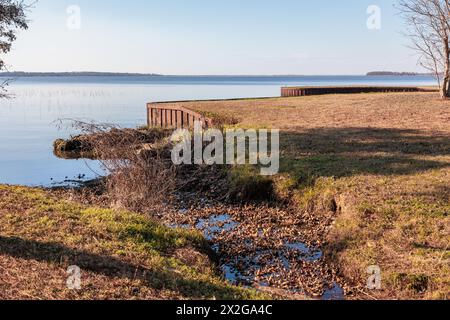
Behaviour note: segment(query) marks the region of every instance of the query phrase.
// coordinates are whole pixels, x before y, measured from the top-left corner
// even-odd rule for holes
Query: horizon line
[[[364,74],[168,74],[152,73],[130,72],[95,71],[4,71],[0,72],[0,76],[9,74],[14,75],[14,74],[18,75],[22,74],[29,75],[53,76],[62,75],[72,75],[83,74],[87,76],[103,75],[118,76],[122,75],[137,76],[155,76],[178,77],[291,77],[314,76],[369,76],[370,73],[389,73],[395,75],[431,75],[430,73],[426,73],[407,71],[403,72],[393,71],[370,71]]]

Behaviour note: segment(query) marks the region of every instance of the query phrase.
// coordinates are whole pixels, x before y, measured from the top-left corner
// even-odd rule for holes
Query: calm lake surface
[[[69,128],[60,128],[54,123],[59,119],[73,119],[117,124],[123,127],[135,127],[146,123],[146,102],[173,100],[267,97],[280,96],[280,86],[307,85],[435,85],[437,81],[427,76],[378,76],[374,77],[358,76],[318,76],[260,77],[206,76],[202,77],[170,76],[144,77],[128,76],[108,77],[24,77],[16,79],[10,84],[9,93],[14,96],[10,99],[0,99],[0,183],[27,185],[31,186],[63,184],[85,174],[87,180],[103,173],[96,161],[72,160],[62,160],[55,157],[52,151],[52,142],[58,138],[67,138],[77,132]]]

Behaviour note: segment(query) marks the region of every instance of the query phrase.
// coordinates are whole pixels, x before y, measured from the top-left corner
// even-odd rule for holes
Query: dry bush
[[[174,130],[157,128],[123,129],[114,125],[89,123],[73,120],[69,120],[70,125],[83,133],[68,140],[58,140],[54,142],[55,154],[60,158],[85,158],[96,159],[101,162],[106,172],[103,188],[88,188],[95,191],[95,197],[83,195],[84,200],[90,201],[89,198],[95,198],[105,204],[128,209],[133,211],[149,213],[159,206],[170,204],[174,194],[199,193],[203,196],[218,199],[227,199],[231,201],[250,201],[271,198],[273,186],[271,179],[262,179],[256,171],[249,171],[247,167],[239,169],[220,165],[174,165],[171,156],[173,145],[169,138]],[[192,151],[194,148],[194,141],[192,141]],[[65,125],[63,120],[59,126]]]
[[[153,208],[164,203],[167,197],[174,189],[176,185],[176,170],[171,160],[170,153],[170,144],[168,138],[170,131],[159,129],[122,129],[114,125],[89,123],[72,120],[71,125],[80,130],[89,141],[87,145],[91,148],[91,151],[101,163],[107,174],[105,181],[106,193],[111,203],[115,206],[138,212],[148,212]]]

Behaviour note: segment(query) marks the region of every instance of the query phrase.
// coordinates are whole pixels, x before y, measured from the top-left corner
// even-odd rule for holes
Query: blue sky
[[[38,71],[105,71],[177,74],[362,74],[374,70],[418,71],[417,58],[407,46],[408,41],[401,33],[404,27],[400,18],[396,13],[393,0],[150,0],[39,0],[30,13],[30,29],[21,33],[6,61],[11,70]],[[371,30],[367,26],[367,8],[371,5],[377,5],[381,10],[381,30]],[[66,11],[71,4],[80,7],[81,29],[72,30],[67,27],[67,20],[71,17]]]

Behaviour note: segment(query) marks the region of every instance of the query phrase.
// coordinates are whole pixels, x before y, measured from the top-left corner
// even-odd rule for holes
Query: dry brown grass
[[[297,130],[317,128],[331,128],[335,127],[344,128],[365,127],[388,128],[408,128],[438,131],[449,131],[447,124],[450,119],[449,102],[440,100],[438,94],[428,93],[391,93],[387,94],[332,95],[288,98],[255,99],[195,102],[187,102],[179,103],[184,106],[202,112],[208,112],[213,115],[222,113],[232,118],[239,118],[239,126],[268,126],[284,130]]]
[[[450,288],[450,101],[441,101],[436,93],[392,93],[386,94],[336,95],[289,98],[196,102],[183,102],[182,106],[211,114],[224,114],[229,117],[239,117],[239,127],[262,127],[282,130],[282,148],[281,173],[277,179],[279,192],[294,199],[299,210],[307,210],[319,220],[324,211],[336,210],[336,219],[331,231],[326,234],[327,240],[326,248],[330,257],[339,264],[342,274],[352,282],[357,291],[364,291],[366,296],[384,298],[406,298],[449,299]],[[368,277],[366,270],[369,265],[379,265],[383,273],[383,290],[367,292],[364,288]]]

